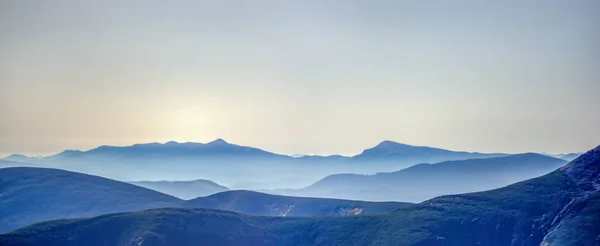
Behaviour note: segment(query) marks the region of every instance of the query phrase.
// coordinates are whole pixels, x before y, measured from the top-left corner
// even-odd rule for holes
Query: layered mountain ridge
[[[87,151],[67,150],[55,155],[41,158],[17,158],[26,166],[39,166],[92,174],[119,180],[185,180],[208,179],[228,187],[239,187],[243,184],[262,183],[268,185],[263,189],[302,188],[328,175],[339,173],[363,173],[392,172],[419,163],[431,163],[435,161],[480,158],[497,156],[503,154],[489,154],[473,153],[445,150],[427,147],[412,146],[385,141],[359,155],[348,157],[338,155],[324,156],[305,156],[297,158],[278,154],[256,148],[233,144],[222,139],[218,139],[208,143],[178,142],[136,144],[129,146],[101,146]],[[285,179],[291,182],[278,182]],[[241,187],[247,189],[255,187]]]
[[[564,165],[567,161],[534,153],[527,153],[498,157],[449,161],[432,164],[419,164],[398,171],[387,173],[378,173],[373,175],[341,174],[330,175],[305,188],[293,190],[275,191],[275,194],[297,195],[301,196],[380,201],[398,201],[419,202],[441,195],[480,191],[502,187],[513,183],[548,173]]]
[[[111,213],[136,211],[155,208],[206,208],[226,210],[249,214],[269,216],[282,216],[291,215],[306,216],[329,215],[354,215],[385,212],[408,204],[399,202],[383,203],[330,199],[293,197],[270,195],[247,191],[228,191],[187,201],[149,189],[127,183],[95,176],[56,169],[24,167],[14,167],[12,168],[0,168],[0,233],[5,232],[27,225],[47,220],[70,218],[90,217]]]
[[[546,175],[490,191],[437,197],[419,204],[405,206],[387,213],[353,217],[290,218],[272,217],[257,217],[212,210],[164,209],[109,215],[88,219],[52,221],[24,228],[0,236],[1,245],[132,245],[204,245],[208,244],[231,245],[441,245],[447,246],[475,245],[598,245],[600,229],[596,226],[600,222],[598,180],[600,146],[589,151],[569,164]],[[101,237],[92,232],[105,231]]]
[[[122,157],[139,157],[145,155],[157,156],[176,155],[186,154],[190,155],[205,156],[217,154],[234,154],[257,155],[287,157],[299,159],[320,158],[349,159],[361,160],[378,159],[394,159],[398,160],[407,159],[419,159],[423,162],[430,163],[425,159],[430,159],[434,162],[441,159],[446,160],[451,160],[452,158],[463,159],[467,159],[483,157],[506,156],[507,154],[500,153],[485,153],[458,151],[448,150],[423,146],[416,146],[385,140],[373,147],[366,149],[360,154],[350,157],[338,155],[321,156],[315,155],[296,155],[290,156],[277,154],[256,148],[232,144],[220,138],[207,143],[170,141],[165,143],[141,143],[128,146],[111,146],[105,145],[85,151],[77,150],[66,150],[55,155],[38,158],[29,157],[19,154],[14,154],[4,158],[5,160],[24,161],[31,161],[35,159],[94,156],[111,155]]]

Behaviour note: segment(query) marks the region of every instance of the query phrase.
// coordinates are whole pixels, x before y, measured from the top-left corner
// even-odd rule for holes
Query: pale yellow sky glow
[[[584,151],[599,144],[600,126],[600,82],[600,25],[598,1],[546,1],[542,4],[525,1],[498,1],[494,4],[471,1],[446,2],[408,1],[168,1],[9,1],[0,1],[0,154],[22,153],[32,155],[54,154],[66,149],[88,149],[103,145],[129,145],[137,143],[177,141],[207,142],[218,138],[283,154],[355,154],[384,140],[458,150],[513,153],[533,151],[558,153]]]

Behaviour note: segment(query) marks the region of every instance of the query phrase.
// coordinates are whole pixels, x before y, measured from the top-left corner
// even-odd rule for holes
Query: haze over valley
[[[403,201],[418,202],[440,195],[479,191],[496,188],[545,174],[565,164],[566,160],[535,153],[515,154],[463,152],[420,146],[413,146],[389,141],[385,141],[354,156],[346,157],[339,155],[293,157],[264,151],[256,148],[231,144],[221,138],[207,143],[179,143],[175,142],[139,144],[124,147],[102,146],[87,151],[67,150],[52,156],[34,158],[21,155],[10,155],[2,160],[9,161],[2,166],[26,166],[55,168],[92,174],[128,182],[184,199],[190,199],[213,194],[231,189],[242,189],[277,194],[379,201]],[[412,187],[405,192],[401,187]]]

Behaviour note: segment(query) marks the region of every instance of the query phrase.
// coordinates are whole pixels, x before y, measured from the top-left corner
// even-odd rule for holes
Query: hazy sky
[[[354,154],[385,139],[416,145],[424,145],[460,150],[492,152],[561,152],[584,151],[600,143],[600,1],[365,1],[260,1],[81,1],[52,1],[2,0],[0,4],[0,153],[49,154],[68,149],[88,149],[101,145],[126,145],[143,142],[187,141],[206,142],[220,137],[234,143],[249,145],[284,154]]]

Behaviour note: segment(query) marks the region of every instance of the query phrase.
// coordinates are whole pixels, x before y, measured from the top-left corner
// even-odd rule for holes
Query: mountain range
[[[204,158],[218,156],[226,156],[229,158],[251,157],[280,158],[288,158],[288,156],[276,154],[259,149],[250,147],[231,144],[222,139],[217,139],[208,143],[200,143],[192,142],[180,143],[173,141],[167,142],[163,144],[157,143],[136,144],[129,146],[102,146],[86,151],[67,150],[47,158],[62,158],[69,157],[80,158],[89,157],[119,159],[128,158],[167,158],[197,157]]]
[[[145,143],[128,146],[101,146],[87,151],[73,150],[66,150],[55,155],[42,157],[30,157],[20,154],[13,154],[3,158],[1,160],[24,162],[40,162],[59,159],[66,160],[73,158],[96,158],[113,160],[118,159],[171,158],[209,158],[219,156],[224,156],[228,158],[249,158],[253,157],[283,159],[287,160],[295,159],[299,161],[314,160],[330,160],[345,161],[349,160],[358,161],[387,161],[416,163],[434,163],[444,161],[496,157],[509,155],[504,153],[486,153],[455,151],[424,146],[416,146],[385,140],[371,148],[365,149],[362,153],[349,157],[338,155],[321,156],[317,155],[303,155],[297,154],[289,156],[274,153],[251,147],[232,144],[222,139],[217,139],[207,143],[188,142],[182,143],[170,141],[163,144],[159,143]],[[567,154],[543,154],[570,161],[583,153],[569,153]]]
[[[352,159],[364,161],[371,161],[375,160],[382,161],[407,162],[412,163],[432,163],[451,160],[459,160],[479,158],[502,156],[507,155],[500,153],[481,153],[473,152],[453,151],[442,149],[423,146],[414,146],[385,140],[372,148],[364,150],[362,153],[352,157]]]
[[[228,187],[244,188],[239,184],[271,184],[260,188],[270,189],[285,188],[301,188],[311,184],[328,175],[343,173],[352,173],[373,174],[377,172],[392,172],[415,164],[454,160],[503,156],[507,154],[485,154],[445,150],[436,148],[406,145],[389,141],[385,141],[355,156],[347,157],[338,155],[326,156],[304,156],[296,158],[290,156],[277,154],[259,149],[229,143],[221,138],[208,143],[177,142],[137,144],[129,146],[101,146],[87,151],[67,150],[53,156],[41,157],[29,157],[21,155],[11,155],[4,160],[23,162],[25,166],[39,166],[81,172],[121,180],[187,180],[208,179]]]
[[[169,207],[176,208],[208,208],[229,210],[249,214],[275,216],[296,215],[308,216],[325,215],[349,215],[375,213],[394,209],[407,205],[407,203],[387,203],[365,202],[331,199],[291,197],[270,195],[247,191],[228,191],[210,196],[187,201],[152,190],[127,183],[95,176],[56,169],[24,167],[13,167],[11,168],[0,168],[0,233],[5,232],[27,225],[47,220],[66,218],[91,217],[103,214]]]
[[[271,192],[279,194],[314,197],[323,197],[377,201],[397,201],[420,202],[438,196],[446,194],[454,194],[487,190],[502,187],[520,181],[546,174],[565,164],[565,160],[534,153],[528,153],[508,156],[465,160],[449,161],[433,164],[419,164],[392,173],[379,173],[372,175],[344,174],[330,175],[307,187],[300,189],[275,190]]]
[[[397,161],[416,160],[427,163],[455,159],[457,160],[507,155],[500,153],[484,153],[457,151],[448,150],[423,146],[414,146],[386,140],[369,149],[365,149],[362,153],[351,157],[347,157],[339,155],[322,156],[314,155],[294,155],[290,156],[277,154],[256,148],[232,144],[222,139],[217,139],[207,143],[188,142],[182,143],[174,141],[167,142],[163,144],[159,143],[150,143],[136,144],[129,146],[101,146],[87,151],[71,150],[67,150],[55,155],[43,157],[30,157],[19,154],[13,154],[2,159],[13,161],[32,161],[67,158],[108,158],[112,159],[133,158],[198,157],[227,156],[228,158],[245,157],[254,157],[258,156],[270,158],[297,159],[336,159],[345,160],[349,159],[360,160],[393,160]]]
[[[3,159],[0,165],[5,167],[16,166],[49,167],[101,176],[117,180],[165,180],[131,182],[137,185],[155,190],[183,199],[189,199],[225,191],[226,187],[286,195],[381,201],[405,201],[418,202],[440,195],[492,189],[544,174],[561,164],[557,160],[545,159],[551,164],[543,165],[532,163],[523,156],[521,165],[511,165],[511,160],[520,157],[508,157],[505,168],[500,164],[504,159],[498,159],[495,165],[482,165],[485,170],[474,168],[482,163],[511,155],[498,153],[489,154],[446,150],[432,147],[414,146],[388,141],[384,141],[352,157],[336,155],[326,156],[289,156],[276,154],[258,149],[229,143],[221,138],[208,143],[177,142],[138,144],[123,147],[103,146],[87,151],[66,150],[57,155],[45,157],[31,157],[15,154]],[[450,170],[461,170],[461,175],[468,176],[469,183],[448,171],[445,175],[440,165],[429,167],[423,163],[435,163],[440,160]],[[557,155],[556,157],[572,158],[578,153]],[[397,185],[402,192],[386,189]],[[356,185],[366,181],[369,185]],[[401,190],[409,185],[411,190]],[[405,173],[416,173],[406,177]],[[434,175],[442,175],[438,180]],[[488,159],[483,162],[476,159]]]
[[[258,217],[216,210],[170,208],[106,215],[92,218],[52,221],[29,226],[0,236],[0,244],[5,245],[442,245],[446,246],[463,245],[598,245],[600,232],[600,170],[600,145],[562,167],[546,175],[493,190],[466,194],[441,196],[418,204],[404,206],[386,213],[361,216],[341,217]]]

